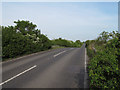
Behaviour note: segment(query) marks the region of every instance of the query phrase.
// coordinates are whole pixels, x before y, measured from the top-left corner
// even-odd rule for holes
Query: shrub
[[[119,76],[118,66],[118,62],[116,58],[117,58],[117,56],[108,51],[106,51],[102,52],[97,53],[97,55],[92,58],[89,64],[90,64],[88,68],[89,68],[90,84],[91,88],[118,88],[119,86],[119,79],[117,79]]]
[[[42,34],[40,34],[40,30],[34,28],[36,28],[36,25],[33,24],[28,21],[19,21],[19,20],[16,22],[14,22],[18,25],[14,26],[2,27],[2,54],[3,59],[7,58],[11,58],[22,55],[27,54],[28,54],[41,51],[44,50],[50,49],[51,47],[51,41],[47,38],[48,37]]]
[[[98,39],[94,42],[96,43],[90,41],[88,42],[87,40],[86,44],[87,43],[86,47],[87,46],[88,55],[90,58],[89,64],[88,67],[88,72],[90,79],[90,88],[114,88],[112,89],[116,88],[120,88],[120,69],[118,69],[120,64],[117,62],[120,62],[120,58],[119,60],[120,54],[120,34],[113,31],[113,33],[110,33],[110,36],[112,36],[112,38],[108,40],[106,38],[105,40],[107,41],[103,42],[101,38],[99,42],[99,39]],[[98,50],[97,51],[95,54],[93,50],[88,47],[93,44],[94,43],[94,47]],[[109,35],[105,34],[107,37],[108,39],[109,37]],[[101,37],[102,39],[102,36]],[[100,43],[101,42],[103,43]]]

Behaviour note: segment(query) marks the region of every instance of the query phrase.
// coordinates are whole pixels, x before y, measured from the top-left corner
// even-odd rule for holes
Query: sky
[[[119,0],[0,0],[3,2],[119,2]]]
[[[2,5],[2,24],[3,26],[14,25],[14,21],[21,20],[27,20],[37,25],[37,28],[41,30],[41,34],[42,33],[48,36],[48,38],[53,39],[58,38],[62,38],[75,41],[75,40],[79,40],[83,41],[90,40],[97,38],[99,34],[103,31],[107,31],[110,32],[114,30],[118,30],[118,3],[116,2],[3,2]]]

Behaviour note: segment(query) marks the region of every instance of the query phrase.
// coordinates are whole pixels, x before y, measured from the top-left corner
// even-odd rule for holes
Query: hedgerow
[[[6,27],[2,26],[2,54],[3,60],[7,58],[13,58],[17,56],[22,56],[20,55],[28,54],[41,51],[44,50],[50,49],[52,44],[50,40],[47,38],[48,37],[40,33],[40,30],[36,29],[36,25],[31,22],[27,21],[22,21],[24,20],[20,21],[19,20],[14,22],[18,25],[12,26],[8,26]]]
[[[90,58],[88,66],[88,72],[90,80],[90,88],[116,88],[120,88],[120,74],[119,65],[118,61],[119,63],[119,58],[118,58],[120,54],[120,46],[119,48],[120,44],[119,37],[120,37],[119,33],[114,33],[114,34],[112,33],[113,34],[111,39],[105,39],[107,40],[102,41],[102,40],[97,41],[99,40],[94,40],[95,42],[94,41],[94,46],[96,49],[97,50],[94,54],[93,51],[94,50],[88,47],[92,44],[93,44],[93,42],[88,43],[88,41],[85,43],[89,44],[87,46],[88,55]],[[109,34],[107,33],[108,34],[107,38],[108,38],[111,33]],[[103,36],[105,35],[101,36],[101,39]],[[95,47],[96,46],[97,44],[97,47]],[[99,47],[98,49],[96,48]]]
[[[52,45],[57,45],[65,47],[81,47],[83,43],[79,40],[76,40],[75,42],[67,40],[60,38],[58,39],[56,39],[52,40]]]
[[[51,48],[53,44],[54,45],[57,45],[65,47],[80,47],[83,43],[79,41],[81,40],[76,40],[75,42],[59,38],[60,39],[51,40],[45,35],[40,33],[40,30],[35,28],[38,26],[36,25],[31,22],[22,20],[17,20],[19,21],[15,21],[13,22],[17,25],[13,26],[2,26],[2,56],[3,60],[7,59],[8,58],[15,58],[15,57],[23,55],[37,52],[46,50]]]

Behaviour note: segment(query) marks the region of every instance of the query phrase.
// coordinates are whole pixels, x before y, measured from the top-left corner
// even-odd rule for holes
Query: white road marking
[[[86,47],[85,49],[85,73],[86,71]]]
[[[53,56],[54,57],[55,57],[67,51],[63,51]]]
[[[87,83],[86,78],[87,80],[87,76],[86,65],[86,47],[85,50],[85,69],[84,82],[84,88],[86,88]]]
[[[1,85],[2,85],[14,79],[27,72],[35,68],[36,67],[38,66],[36,65],[35,65],[30,68],[18,74],[7,80],[1,83],[0,84]]]

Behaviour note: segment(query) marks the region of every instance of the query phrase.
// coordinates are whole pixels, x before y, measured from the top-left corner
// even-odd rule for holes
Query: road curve
[[[20,58],[17,60],[9,61],[2,64],[2,81],[0,84],[3,88],[84,88],[85,64],[86,59],[85,52],[85,44],[80,48],[63,48],[49,51],[41,53],[36,53],[36,54],[21,58]]]

